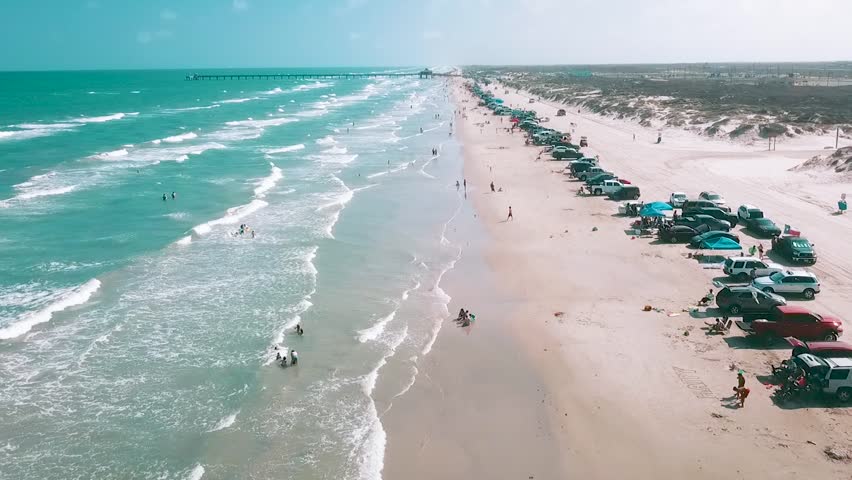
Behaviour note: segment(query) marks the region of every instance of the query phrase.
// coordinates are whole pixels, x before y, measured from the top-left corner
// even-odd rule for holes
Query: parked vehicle
[[[779,264],[765,261],[755,257],[730,257],[725,260],[723,268],[723,272],[728,276],[735,277],[741,280],[749,280],[758,277],[768,276],[778,272],[782,271],[786,268]]]
[[[561,147],[555,147],[551,154],[554,160],[575,159],[583,158],[583,154],[573,149]]]
[[[795,357],[794,362],[801,370],[807,379],[809,384],[814,385],[824,394],[835,396],[839,401],[844,402],[852,401],[852,358],[823,358],[807,353]]]
[[[675,221],[675,225],[686,225],[694,228],[699,225],[704,224],[711,228],[709,230],[724,231],[730,231],[730,224],[726,221],[717,219],[707,215],[693,215],[680,217]]]
[[[621,188],[625,186],[622,182],[612,179],[608,179],[599,184],[592,184],[591,190],[594,195],[610,194]]]
[[[662,228],[658,230],[658,236],[660,240],[670,243],[682,243],[687,242],[697,235],[709,231],[709,227],[706,225],[700,225],[694,228],[686,225],[670,225]]]
[[[615,200],[626,200],[630,199],[635,200],[640,197],[640,190],[638,186],[632,185],[626,185],[608,195],[610,199]]]
[[[748,204],[744,204],[739,207],[737,214],[741,221],[745,222],[752,219],[763,218],[764,214],[759,208]]]
[[[736,242],[739,243],[739,239],[738,235],[724,231],[710,231],[697,235],[690,239],[690,247],[695,248],[701,248],[703,242],[719,238],[727,238]]]
[[[587,147],[588,145],[588,141],[586,136],[581,136],[580,142],[580,146],[583,147]]]
[[[745,221],[745,227],[747,228],[756,235],[764,238],[771,237],[775,237],[781,235],[781,229],[770,219],[764,217],[762,218],[754,218]]]
[[[717,205],[726,205],[726,201],[723,196],[713,191],[704,191],[699,194],[699,199],[707,200],[712,202]]]
[[[684,202],[681,208],[683,209],[683,213],[686,214],[692,209],[705,207],[708,208],[719,208],[726,211],[730,212],[730,208],[724,205],[718,205],[708,200],[698,199],[700,200],[688,200]]]
[[[754,287],[766,292],[772,292],[782,294],[798,294],[803,296],[807,299],[813,299],[816,293],[820,293],[820,285],[818,279],[813,273],[801,270],[784,270],[773,273],[773,275],[755,278],[752,283]]]
[[[683,213],[687,215],[699,214],[708,215],[718,219],[728,221],[732,227],[737,225],[739,218],[736,214],[731,213],[714,206],[715,207],[698,207],[692,208]]]
[[[774,307],[786,305],[786,300],[778,295],[763,292],[750,286],[728,286],[720,290],[716,295],[716,304],[718,308],[732,315],[738,315],[742,313],[756,313],[769,314]]]
[[[775,253],[792,262],[797,263],[801,263],[811,265],[815,264],[817,260],[817,256],[812,244],[806,238],[798,236],[780,236],[772,239],[772,249]]]
[[[681,208],[688,198],[686,194],[682,192],[675,192],[670,195],[669,203],[672,207],[677,208]]]
[[[838,318],[816,314],[804,308],[786,305],[774,307],[764,318],[758,318],[751,322],[738,321],[736,325],[748,334],[766,338],[793,336],[802,339],[817,339],[825,341],[835,341],[843,332],[842,321]]]
[[[603,173],[611,173],[604,170],[604,169],[598,166],[593,166],[580,173],[576,175],[580,180],[585,182],[588,179],[596,175]]]
[[[792,358],[804,353],[809,353],[816,356],[824,358],[844,358],[842,357],[852,358],[852,344],[843,341],[821,342],[806,342],[793,337],[786,337],[785,340],[792,346]]]
[[[575,176],[577,176],[582,173],[585,172],[591,168],[596,167],[596,163],[581,160],[571,164],[570,166],[572,174]]]
[[[617,178],[615,174],[611,172],[605,172],[593,175],[592,175],[587,178],[584,183],[589,186],[593,186],[602,184],[605,180],[616,180]]]
[[[566,110],[564,109],[559,109],[556,114],[557,117],[564,116],[566,115]]]

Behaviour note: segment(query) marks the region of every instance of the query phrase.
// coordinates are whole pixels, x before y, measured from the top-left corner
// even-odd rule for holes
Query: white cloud
[[[350,32],[349,37],[350,40],[352,41],[356,41],[362,38],[362,36],[360,33],[356,32]]]
[[[440,39],[443,37],[443,33],[439,31],[426,31],[422,33],[425,40],[435,40]]]
[[[174,11],[167,9],[163,9],[160,14],[160,18],[165,21],[171,21],[177,19],[177,15]]]
[[[247,0],[233,0],[233,9],[239,11],[245,10],[247,9],[249,5]]]
[[[136,38],[138,43],[147,44],[152,42],[158,40],[169,38],[172,36],[172,32],[168,30],[160,30],[156,31],[142,31],[138,32]]]

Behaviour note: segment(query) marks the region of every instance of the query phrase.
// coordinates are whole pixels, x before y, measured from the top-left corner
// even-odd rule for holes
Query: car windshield
[[[784,277],[784,274],[780,272],[775,272],[769,277],[773,282],[777,283],[782,281]]]
[[[810,245],[808,241],[804,240],[794,240],[793,239],[792,244],[795,248],[810,248]]]
[[[706,196],[707,199],[712,201],[719,200],[722,198],[719,194],[713,193],[708,193]]]
[[[758,218],[756,221],[756,224],[767,227],[775,225],[772,221],[766,218]]]
[[[763,219],[763,212],[759,210],[750,210],[749,213],[749,217],[755,219]],[[771,221],[768,222],[771,223]],[[763,223],[765,222],[760,222]]]
[[[682,200],[686,198],[686,195],[684,194],[673,194],[673,198],[675,199]]]

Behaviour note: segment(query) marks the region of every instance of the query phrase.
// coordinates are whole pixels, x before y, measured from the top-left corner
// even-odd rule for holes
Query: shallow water
[[[181,71],[0,74],[0,250],[0,471],[12,478],[348,478],[380,478],[385,438],[376,407],[376,382],[391,399],[412,385],[418,359],[428,354],[449,299],[437,283],[462,253],[451,230],[463,201],[454,184],[461,173],[460,149],[448,134],[452,110],[441,81],[409,79],[378,80],[185,82]],[[301,364],[284,370],[274,362],[275,347],[298,349]],[[307,335],[296,337],[291,328],[301,321]]]

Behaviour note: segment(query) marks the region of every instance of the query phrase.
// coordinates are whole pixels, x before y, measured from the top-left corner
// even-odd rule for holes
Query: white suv
[[[610,194],[620,189],[624,186],[620,181],[616,180],[605,180],[601,185],[597,185],[589,187],[594,195]]]
[[[723,272],[727,275],[743,280],[754,279],[754,278],[768,276],[785,269],[782,265],[775,263],[767,262],[755,257],[746,257],[730,257],[725,260],[723,268]]]
[[[767,277],[755,278],[752,283],[754,287],[763,291],[781,294],[800,294],[809,299],[813,299],[816,293],[820,292],[820,285],[816,276],[812,273],[802,270],[787,270],[774,273]]]
[[[687,201],[688,198],[686,194],[682,192],[673,192],[670,196],[669,202],[672,207],[677,208],[682,208],[683,204]]]
[[[801,354],[795,358],[795,362],[804,368],[809,374],[821,379],[823,393],[834,395],[842,402],[847,402],[852,401],[852,358],[824,358],[817,357],[811,354]]]

